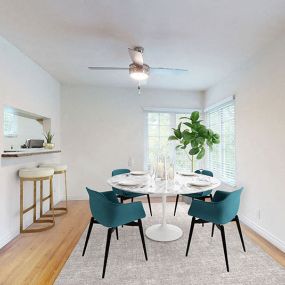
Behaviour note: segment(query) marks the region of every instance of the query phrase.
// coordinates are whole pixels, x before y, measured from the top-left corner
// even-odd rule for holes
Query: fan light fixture
[[[144,64],[141,66],[133,63],[129,65],[129,71],[130,77],[134,79],[135,80],[140,81],[145,80],[149,77],[149,73],[150,67],[148,65]]]

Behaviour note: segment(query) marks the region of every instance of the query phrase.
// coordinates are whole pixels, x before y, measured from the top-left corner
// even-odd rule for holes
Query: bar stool
[[[19,170],[20,184],[20,233],[25,233],[40,232],[49,229],[54,226],[55,222],[54,218],[53,203],[53,191],[52,184],[54,169],[50,168],[25,168]],[[40,181],[41,187],[42,188],[44,180],[49,180],[49,184],[50,194],[48,197],[50,200],[52,215],[51,214],[52,219],[47,219],[41,220],[36,218],[37,193],[37,181]],[[33,191],[33,205],[25,209],[24,208],[24,181],[33,181],[34,186]],[[33,223],[48,223],[49,225],[40,228],[30,229],[23,229],[23,220],[24,214],[28,212],[33,209]]]
[[[54,207],[54,211],[60,211],[59,213],[55,213],[54,216],[60,216],[65,214],[68,212],[67,197],[67,180],[66,175],[67,169],[67,165],[62,164],[58,164],[49,163],[45,164],[40,164],[39,167],[41,169],[48,168],[52,168],[54,171],[54,175],[57,175],[64,174],[65,192],[65,207]],[[40,215],[43,217],[49,217],[52,215],[48,214],[43,215],[42,212],[43,206],[43,202],[46,200],[43,197],[42,190],[40,196],[41,197],[40,201]],[[51,203],[50,205],[50,210],[51,208]]]

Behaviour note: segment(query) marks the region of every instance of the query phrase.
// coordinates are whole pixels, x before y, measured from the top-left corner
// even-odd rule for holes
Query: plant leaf
[[[190,128],[192,128],[193,125],[192,124],[188,122],[186,122],[182,123]]]
[[[199,160],[203,158],[205,154],[205,149],[203,146],[197,156],[198,161]]]
[[[199,120],[199,116],[200,116],[198,111],[194,111],[193,113],[192,111],[191,117],[190,117],[192,121],[193,122],[197,122]]]
[[[200,149],[198,147],[196,148],[192,148],[189,152],[190,155],[195,155],[199,153]]]
[[[181,131],[179,129],[175,129],[174,131],[174,135],[179,139],[183,138],[182,137]]]
[[[173,135],[171,136],[169,136],[168,139],[170,141],[177,140],[177,137]]]

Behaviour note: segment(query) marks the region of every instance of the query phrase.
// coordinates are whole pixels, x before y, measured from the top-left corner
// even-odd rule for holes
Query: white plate
[[[179,175],[186,176],[197,176],[198,174],[194,172],[178,172]]]
[[[187,186],[196,186],[201,187],[210,186],[211,184],[211,182],[205,181],[195,181],[187,183]]]
[[[140,184],[139,182],[135,181],[125,180],[123,180],[116,183],[122,186],[136,186]]]
[[[133,175],[144,175],[148,174],[148,171],[131,171],[130,174]]]

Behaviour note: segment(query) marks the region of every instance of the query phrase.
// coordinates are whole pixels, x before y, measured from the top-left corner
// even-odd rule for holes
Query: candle
[[[174,169],[171,165],[168,170],[168,177],[170,180],[174,179]]]
[[[164,164],[162,162],[158,162],[157,169],[157,177],[159,178],[163,178],[164,174],[163,176],[164,172]]]

